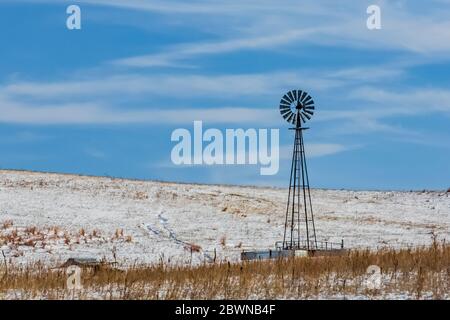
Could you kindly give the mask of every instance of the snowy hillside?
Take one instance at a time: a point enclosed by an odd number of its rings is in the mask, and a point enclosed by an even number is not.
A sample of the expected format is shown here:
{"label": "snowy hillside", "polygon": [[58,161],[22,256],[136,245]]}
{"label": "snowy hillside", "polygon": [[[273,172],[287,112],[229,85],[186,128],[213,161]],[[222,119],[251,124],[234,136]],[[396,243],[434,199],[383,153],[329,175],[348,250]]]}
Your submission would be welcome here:
{"label": "snowy hillside", "polygon": [[[161,261],[197,263],[214,258],[214,250],[218,259],[238,260],[241,250],[252,248],[272,248],[275,241],[282,239],[286,197],[286,190],[266,188],[182,184],[142,181],[16,171],[0,171],[0,246],[7,258],[17,262],[27,262],[32,260],[59,261],[72,257],[92,257],[113,260],[114,256],[120,261],[156,262]],[[450,192],[392,192],[312,190],[318,238],[339,243],[342,237],[347,247],[416,245],[430,243],[432,231],[438,235],[438,239],[450,239]]]}

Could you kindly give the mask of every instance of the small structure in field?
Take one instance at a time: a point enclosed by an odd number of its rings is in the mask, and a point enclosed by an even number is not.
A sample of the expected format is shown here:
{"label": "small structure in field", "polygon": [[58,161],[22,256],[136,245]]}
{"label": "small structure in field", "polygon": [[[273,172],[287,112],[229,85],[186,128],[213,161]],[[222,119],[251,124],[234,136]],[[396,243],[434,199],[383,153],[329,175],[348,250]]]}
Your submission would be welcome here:
{"label": "small structure in field", "polygon": [[96,268],[104,264],[103,262],[98,260],[94,258],[69,258],[64,264],[59,267],[64,268],[66,268],[70,266],[77,266],[83,268]]}
{"label": "small structure in field", "polygon": [[343,240],[339,243],[335,243],[323,241],[317,242],[317,247],[314,249],[308,249],[304,243],[299,245],[295,244],[292,248],[287,248],[283,247],[283,243],[280,241],[275,243],[275,249],[264,250],[254,251],[242,251],[241,256],[241,260],[251,260],[274,259],[280,258],[299,257],[307,257],[330,256],[341,255],[345,253],[344,245]]}

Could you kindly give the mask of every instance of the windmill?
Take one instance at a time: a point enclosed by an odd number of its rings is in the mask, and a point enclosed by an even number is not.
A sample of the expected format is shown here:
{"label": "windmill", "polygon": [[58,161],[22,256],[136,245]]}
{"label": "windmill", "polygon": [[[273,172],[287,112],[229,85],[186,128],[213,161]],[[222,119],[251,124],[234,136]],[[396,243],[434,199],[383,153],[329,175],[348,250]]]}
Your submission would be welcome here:
{"label": "windmill", "polygon": [[294,126],[290,130],[295,130],[295,134],[290,175],[290,179],[285,219],[283,241],[277,241],[275,244],[275,250],[253,250],[241,252],[241,260],[247,260],[281,258],[297,256],[312,256],[335,255],[343,254],[345,252],[343,240],[339,243],[317,240],[311,196],[305,150],[303,136],[303,131],[309,128],[303,125],[311,119],[315,109],[313,98],[307,92],[300,90],[293,90],[286,93],[282,98],[280,102],[280,113],[286,121]]}
{"label": "windmill", "polygon": [[312,117],[315,108],[313,99],[307,92],[300,90],[293,90],[288,92],[281,98],[280,105],[280,112],[284,119],[295,127],[289,129],[295,130],[295,134],[290,176],[290,180],[285,219],[285,224],[282,248],[290,250],[300,249],[309,251],[318,249],[309,182],[303,136],[303,131],[309,128],[302,126]]}

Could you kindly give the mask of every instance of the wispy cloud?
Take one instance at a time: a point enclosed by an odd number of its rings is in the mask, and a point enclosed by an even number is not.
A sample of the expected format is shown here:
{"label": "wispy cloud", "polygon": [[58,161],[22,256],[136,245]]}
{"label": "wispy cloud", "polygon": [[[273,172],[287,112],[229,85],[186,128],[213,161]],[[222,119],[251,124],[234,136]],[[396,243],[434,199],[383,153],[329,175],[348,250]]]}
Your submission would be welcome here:
{"label": "wispy cloud", "polygon": [[278,118],[277,109],[242,108],[238,107],[204,108],[182,108],[167,110],[163,108],[152,108],[143,110],[137,109],[126,110],[92,103],[78,104],[65,104],[39,105],[20,103],[9,101],[0,101],[0,122],[6,123],[27,124],[52,125],[69,124],[77,125],[86,124],[140,124],[149,123],[159,125],[174,125],[189,124],[196,120],[201,120],[211,124],[248,124],[273,125]]}
{"label": "wispy cloud", "polygon": [[[309,158],[323,157],[363,147],[360,145],[356,145],[346,146],[341,144],[331,143],[307,143],[305,146],[305,151]],[[203,158],[195,158],[191,161],[194,163],[198,163],[200,164],[178,165],[173,164],[169,158],[156,163],[152,163],[150,167],[167,168],[176,168],[197,167],[201,166],[206,167],[220,167],[223,165],[209,165],[202,162]],[[291,145],[284,145],[279,147],[279,157],[280,161],[292,159],[292,154],[293,150]],[[249,150],[237,150],[237,152],[233,151],[234,156],[249,157]],[[225,159],[227,155],[227,149],[223,153],[219,151],[220,156]],[[258,159],[258,152],[252,156]],[[259,166],[259,164],[255,165],[246,165],[249,166]]]}
{"label": "wispy cloud", "polygon": [[197,43],[190,43],[166,49],[169,52],[162,53],[130,57],[119,59],[112,61],[113,64],[118,65],[136,67],[174,66],[179,66],[181,61],[185,59],[201,55],[214,54],[222,54],[242,50],[264,48],[274,48],[281,45],[307,38],[311,35],[323,30],[320,28],[308,28],[300,30],[293,30],[281,33],[270,35],[227,40]]}
{"label": "wispy cloud", "polygon": [[16,144],[21,143],[33,143],[49,139],[50,137],[46,135],[39,133],[27,130],[25,131],[12,132],[7,135],[0,137],[0,143],[12,143]]}
{"label": "wispy cloud", "polygon": [[450,91],[446,89],[434,88],[416,88],[404,91],[390,91],[380,88],[368,87],[365,87],[354,90],[350,97],[378,103],[383,102],[383,105],[388,106],[375,112],[382,116],[386,116],[394,114],[401,115],[412,115],[433,112],[437,112],[450,113]]}
{"label": "wispy cloud", "polygon": [[[191,16],[200,15],[233,15],[239,15],[246,16],[248,11],[258,14],[263,13],[272,13],[276,12],[283,13],[317,13],[323,7],[314,1],[307,1],[301,6],[294,0],[286,0],[282,7],[277,1],[269,0],[249,0],[245,1],[233,0],[219,0],[212,2],[208,0],[192,0],[188,2],[177,0],[154,0],[150,1],[146,0],[77,0],[76,2],[82,4],[88,4],[102,6],[115,7],[139,11],[145,11],[171,15],[187,15]],[[15,2],[42,3],[57,3],[68,2],[64,0],[15,0]],[[330,4],[334,2],[326,1]]]}
{"label": "wispy cloud", "polygon": [[278,95],[285,90],[295,88],[301,84],[304,89],[306,85],[308,90],[321,91],[346,86],[368,84],[379,82],[385,79],[393,80],[404,75],[404,70],[387,64],[384,68],[369,66],[316,70],[306,68],[286,71],[276,71],[264,73],[220,74],[211,75],[178,73],[172,74],[150,74],[120,73],[91,75],[90,77],[78,77],[70,80],[64,79],[52,82],[34,81],[21,81],[17,79],[13,82],[0,86],[0,97],[13,97],[23,99],[31,98],[35,99],[66,100],[69,95],[72,100],[87,99],[114,98],[118,95],[149,95],[153,97],[172,97],[176,92],[176,97],[188,97],[223,96],[230,97]]}
{"label": "wispy cloud", "polygon": [[[0,121],[14,123],[60,124],[78,124],[101,123],[105,124],[138,123],[178,124],[201,120],[210,123],[228,123],[272,125],[277,126],[279,122],[278,110],[272,106],[256,106],[252,107],[232,106],[193,108],[189,104],[179,105],[169,109],[156,103],[147,107],[134,108],[130,105],[125,108],[114,104],[115,96],[123,94],[149,94],[163,99],[171,96],[177,82],[180,86],[177,96],[203,96],[207,95],[232,96],[248,95],[252,97],[283,92],[282,86],[290,87],[298,80],[298,75],[292,74],[212,76],[170,76],[166,77],[114,76],[110,78],[81,81],[46,83],[34,82],[9,84],[0,89]],[[357,132],[392,132],[402,134],[414,134],[406,129],[394,127],[381,122],[382,119],[407,116],[411,117],[426,114],[450,114],[450,91],[443,89],[412,89],[401,92],[394,92],[375,87],[366,86],[352,90],[348,95],[351,102],[347,107],[327,106],[328,99],[315,116],[314,120],[331,122],[342,119],[341,126],[343,130]],[[332,80],[336,75],[331,74],[328,79],[317,79],[318,84],[333,86],[344,85],[347,80]],[[357,79],[359,73],[363,74],[367,71],[365,70],[336,71],[335,74]],[[88,97],[90,102],[77,101],[76,96]],[[76,100],[70,102],[63,100],[69,95]],[[386,76],[383,72],[377,76]]]}
{"label": "wispy cloud", "polygon": [[[362,145],[356,145],[348,146],[340,144],[332,143],[305,143],[305,151],[308,157],[319,157],[331,155],[358,148]],[[280,146],[280,159],[289,160],[292,158],[292,154],[293,150],[291,145]]]}
{"label": "wispy cloud", "polygon": [[[411,5],[403,1],[364,1],[356,3],[352,0],[334,1],[330,0],[320,1],[302,1],[301,5],[295,0],[280,1],[270,0],[249,1],[231,0],[208,1],[204,0],[184,1],[158,0],[82,0],[77,2],[81,4],[127,9],[143,13],[164,15],[168,27],[175,19],[180,30],[196,27],[209,35],[209,40],[194,41],[180,45],[172,45],[156,53],[136,55],[115,60],[116,64],[139,67],[178,65],[182,60],[204,55],[256,49],[281,49],[286,50],[291,47],[302,47],[306,44],[317,44],[327,46],[361,48],[383,51],[388,50],[397,50],[421,55],[444,54],[450,52],[450,22],[448,18],[450,11],[448,2],[440,0],[430,1],[417,11],[417,4]],[[380,5],[382,14],[382,29],[374,32],[367,30],[366,25],[367,14],[366,7],[374,3]],[[24,2],[47,3],[60,3],[66,1],[58,0],[18,0]],[[129,23],[135,24],[131,17]]]}
{"label": "wispy cloud", "polygon": [[432,140],[425,138],[430,133],[423,133],[416,127],[403,126],[388,120],[395,119],[400,119],[438,115],[450,117],[450,91],[442,88],[410,88],[406,90],[396,90],[398,91],[387,90],[380,87],[362,86],[364,87],[358,87],[349,92],[346,102],[350,107],[327,108],[327,105],[322,106],[322,110],[315,115],[314,121],[323,122],[339,123],[339,126],[335,126],[330,129],[335,134],[339,135],[360,134],[369,134],[379,132],[392,134],[391,139],[400,139],[407,142],[424,144],[424,141],[430,141],[426,144],[432,144]]}
{"label": "wispy cloud", "polygon": [[[367,18],[366,9],[372,2],[361,2],[356,5],[354,1],[340,1],[339,3],[331,1],[304,1],[300,7],[296,1],[289,1],[281,3],[274,1],[254,1],[242,3],[242,1],[222,1],[211,3],[201,1],[179,6],[172,13],[168,9],[169,5],[154,4],[148,5],[142,1],[116,1],[113,5],[168,14],[178,14],[189,13],[190,18],[185,25],[199,25],[204,27],[205,21],[215,20],[211,25],[213,37],[207,41],[196,41],[168,47],[157,53],[137,55],[114,60],[113,64],[131,67],[180,66],[183,61],[206,55],[221,54],[245,50],[292,50],[310,44],[314,44],[323,46],[368,49],[380,51],[393,50],[419,55],[441,55],[450,52],[450,23],[447,19],[450,9],[437,0],[435,9],[428,9],[426,16],[414,11],[400,2],[378,1],[382,11],[382,30],[374,32],[367,30],[365,23]],[[230,14],[234,17],[233,26],[229,26]],[[89,2],[106,5],[106,1],[91,1]],[[191,18],[197,14],[202,16],[198,19]],[[214,17],[205,16],[206,12]]]}
{"label": "wispy cloud", "polygon": [[91,147],[86,147],[84,150],[85,154],[86,154],[91,157],[97,159],[102,159],[106,158],[106,153],[97,148]]}
{"label": "wispy cloud", "polygon": [[304,78],[308,77],[308,88],[318,90],[340,86],[345,82],[337,78],[318,74],[314,78],[308,75],[309,72],[281,72],[246,74],[216,75],[177,74],[171,75],[149,75],[123,74],[68,81],[47,82],[16,82],[0,88],[0,95],[11,95],[24,97],[45,98],[53,98],[64,97],[70,94],[74,99],[78,96],[99,96],[123,94],[150,94],[156,96],[172,96],[175,92],[177,97],[216,95],[238,96],[259,95],[266,95],[283,91],[287,88],[295,87],[300,83],[304,82]]}

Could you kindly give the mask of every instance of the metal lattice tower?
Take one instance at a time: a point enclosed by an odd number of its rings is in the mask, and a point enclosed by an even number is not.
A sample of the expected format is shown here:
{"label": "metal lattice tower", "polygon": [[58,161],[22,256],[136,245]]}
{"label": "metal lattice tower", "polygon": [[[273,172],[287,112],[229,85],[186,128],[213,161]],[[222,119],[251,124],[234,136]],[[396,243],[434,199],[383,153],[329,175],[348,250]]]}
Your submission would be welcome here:
{"label": "metal lattice tower", "polygon": [[280,111],[284,119],[296,126],[290,129],[295,130],[295,135],[291,167],[290,181],[286,213],[283,246],[284,249],[294,249],[317,250],[317,243],[309,182],[303,136],[303,132],[308,127],[302,127],[302,122],[304,123],[312,117],[315,108],[313,99],[305,92],[301,90],[292,90],[283,96],[280,102]]}

